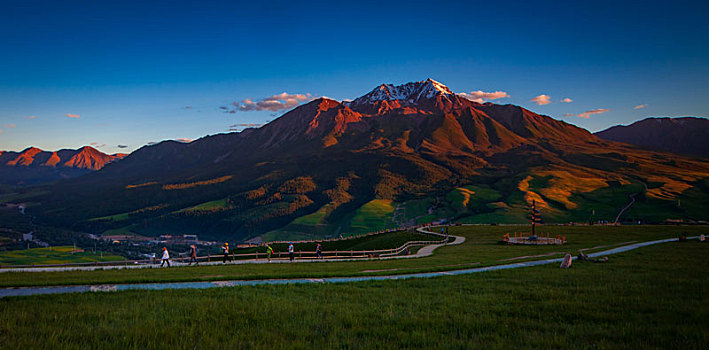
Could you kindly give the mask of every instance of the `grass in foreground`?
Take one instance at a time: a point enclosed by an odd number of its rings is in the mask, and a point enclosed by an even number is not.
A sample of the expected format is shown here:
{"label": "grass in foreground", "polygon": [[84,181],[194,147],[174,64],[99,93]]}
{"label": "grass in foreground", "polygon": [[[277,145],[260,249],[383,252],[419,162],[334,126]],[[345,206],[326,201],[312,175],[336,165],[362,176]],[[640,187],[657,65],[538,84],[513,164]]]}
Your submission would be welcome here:
{"label": "grass in foreground", "polygon": [[481,266],[523,261],[524,259],[509,261],[505,259],[554,253],[561,257],[566,251],[576,255],[578,249],[637,241],[645,241],[675,237],[685,231],[691,236],[703,233],[709,236],[709,227],[695,226],[624,226],[618,227],[596,226],[577,226],[573,227],[555,226],[543,226],[540,231],[566,235],[569,243],[563,246],[509,246],[497,244],[506,232],[528,230],[530,226],[462,226],[450,228],[450,234],[466,236],[466,242],[461,245],[439,248],[434,255],[426,258],[372,261],[293,264],[259,264],[187,267],[163,269],[117,270],[61,272],[10,272],[0,273],[0,287],[113,283],[168,282],[187,281],[206,281],[236,279],[299,278],[399,274],[469,268],[473,266]]}
{"label": "grass in foreground", "polygon": [[612,256],[606,264],[575,263],[571,269],[563,270],[551,265],[545,266],[421,280],[385,281],[331,285],[297,285],[230,288],[193,291],[188,290],[49,295],[0,299],[0,343],[7,348],[197,348],[439,348],[703,348],[709,341],[709,307],[705,304],[709,291],[709,243],[688,242],[656,245]]}

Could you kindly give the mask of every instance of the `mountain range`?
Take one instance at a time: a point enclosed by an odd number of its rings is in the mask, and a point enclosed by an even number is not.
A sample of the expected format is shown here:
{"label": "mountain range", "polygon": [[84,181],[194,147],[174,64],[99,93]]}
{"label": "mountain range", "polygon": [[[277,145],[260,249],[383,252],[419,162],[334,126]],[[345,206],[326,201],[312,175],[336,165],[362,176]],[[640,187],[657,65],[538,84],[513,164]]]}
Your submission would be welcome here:
{"label": "mountain range", "polygon": [[46,151],[33,147],[28,148],[20,152],[0,151],[0,183],[8,185],[29,185],[74,177],[103,168],[107,164],[124,157],[128,154],[115,154],[111,155],[105,154],[89,146],[86,146],[76,150],[64,149],[57,151]]}
{"label": "mountain range", "polygon": [[638,121],[626,126],[614,126],[594,134],[598,137],[609,140],[628,143],[652,150],[663,151],[709,158],[709,119],[693,117],[671,118],[649,118]]}
{"label": "mountain range", "polygon": [[709,201],[709,162],[602,139],[579,127],[516,106],[473,102],[451,92],[445,85],[430,79],[397,86],[385,84],[352,101],[343,102],[321,97],[292,110],[263,127],[235,133],[211,135],[187,144],[170,141],[140,148],[119,162],[108,163],[99,171],[49,185],[26,189],[12,198],[39,204],[29,210],[45,223],[95,233],[131,232],[147,235],[170,233],[196,233],[202,237],[242,241],[331,236],[369,231],[442,219],[473,223],[527,223],[530,204],[534,201],[547,222],[589,221],[627,221],[662,222],[667,219],[706,220]]}

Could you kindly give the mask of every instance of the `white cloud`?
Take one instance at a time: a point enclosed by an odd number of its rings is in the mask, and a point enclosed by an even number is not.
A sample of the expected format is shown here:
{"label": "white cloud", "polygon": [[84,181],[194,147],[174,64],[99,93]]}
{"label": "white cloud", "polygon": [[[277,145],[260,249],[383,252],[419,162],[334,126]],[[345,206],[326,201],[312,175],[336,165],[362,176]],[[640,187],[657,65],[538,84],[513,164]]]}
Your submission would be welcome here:
{"label": "white cloud", "polygon": [[78,119],[81,117],[77,114],[66,114],[66,117]]}
{"label": "white cloud", "polygon": [[506,92],[502,91],[488,92],[484,92],[480,90],[476,91],[472,91],[468,93],[462,92],[464,93],[458,93],[457,95],[467,99],[475,102],[482,103],[486,102],[486,100],[493,100],[503,98],[509,98],[510,96]]}
{"label": "white cloud", "polygon": [[5,128],[15,128],[16,126],[16,124],[5,124]]}
{"label": "white cloud", "polygon": [[550,103],[550,96],[544,94],[540,94],[542,95],[539,95],[530,100],[530,101],[535,103],[538,105],[546,105]]}
{"label": "white cloud", "polygon": [[570,103],[574,101],[572,99],[567,97],[567,98],[562,99],[560,102],[565,103]]}
{"label": "white cloud", "polygon": [[37,117],[33,115],[29,115],[31,116],[27,116],[24,118],[29,119],[36,119]]}
{"label": "white cloud", "polygon": [[601,108],[597,109],[589,110],[583,113],[576,115],[579,117],[588,119],[592,115],[605,113],[610,111],[610,109],[604,109]]}
{"label": "white cloud", "polygon": [[648,105],[646,104],[641,104],[634,107],[635,110],[644,108]]}
{"label": "white cloud", "polygon": [[285,92],[282,93],[262,98],[255,101],[249,98],[245,99],[240,102],[236,102],[232,103],[235,109],[229,109],[225,107],[220,107],[220,109],[228,113],[233,113],[236,111],[261,111],[265,110],[275,112],[293,108],[297,106],[302,102],[309,101],[313,99],[312,95],[310,93],[306,94],[289,94]]}
{"label": "white cloud", "polygon": [[570,113],[566,113],[562,115],[565,117],[572,116],[577,116],[576,114]]}

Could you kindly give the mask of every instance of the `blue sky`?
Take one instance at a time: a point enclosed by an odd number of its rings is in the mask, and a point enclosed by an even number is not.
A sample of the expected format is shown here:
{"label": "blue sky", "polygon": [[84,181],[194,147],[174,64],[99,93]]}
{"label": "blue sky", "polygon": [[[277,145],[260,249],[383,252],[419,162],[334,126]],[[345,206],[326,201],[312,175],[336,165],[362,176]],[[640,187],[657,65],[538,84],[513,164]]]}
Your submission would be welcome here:
{"label": "blue sky", "polygon": [[[28,1],[3,0],[0,5],[0,150],[21,150],[31,145],[49,150],[94,144],[105,153],[128,152],[154,141],[182,138],[192,139],[229,130],[231,125],[260,124],[279,116],[285,111],[239,111],[225,114],[219,107],[247,99],[255,101],[280,93],[322,95],[341,100],[359,97],[382,83],[402,83],[434,78],[457,92],[505,92],[509,97],[491,100],[496,103],[513,103],[594,131],[652,116],[708,116],[709,106],[709,6],[705,1],[685,2],[510,2],[432,1],[380,2],[226,2]],[[539,105],[529,100],[542,94],[549,96],[549,104]],[[605,112],[582,118],[577,115],[593,110]]]}

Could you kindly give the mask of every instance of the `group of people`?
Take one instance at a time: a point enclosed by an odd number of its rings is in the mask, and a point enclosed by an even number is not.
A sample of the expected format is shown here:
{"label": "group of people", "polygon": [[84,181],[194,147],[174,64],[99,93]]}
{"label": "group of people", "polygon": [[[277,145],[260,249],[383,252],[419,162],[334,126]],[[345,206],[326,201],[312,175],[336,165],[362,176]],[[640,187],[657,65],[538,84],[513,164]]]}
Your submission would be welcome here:
{"label": "group of people", "polygon": [[[194,245],[190,245],[189,256],[189,261],[188,265],[191,265],[194,261],[195,265],[199,265],[196,257],[197,251],[196,246]],[[161,265],[159,266],[164,267],[165,264],[167,264],[167,267],[170,267],[170,259],[169,252],[167,248],[168,247],[163,247],[163,251],[161,261],[162,259]]]}
{"label": "group of people", "polygon": [[[221,247],[223,255],[222,263],[225,264],[227,260],[231,262],[232,258],[230,254],[229,242],[225,242]],[[192,265],[193,261],[198,266],[197,253],[196,245],[191,245],[188,253],[189,255],[189,261],[188,265]],[[170,256],[167,247],[163,247],[161,267],[164,267],[166,263],[168,268],[170,266]],[[289,242],[288,248],[289,260],[294,262],[295,254],[295,250],[293,242]],[[266,243],[266,252],[268,261],[271,262],[274,251],[270,244]],[[316,259],[324,259],[322,248],[322,246],[319,242],[316,247]]]}
{"label": "group of people", "polygon": [[[294,250],[294,246],[292,242],[290,242],[288,247],[289,259],[291,261],[293,261],[295,257],[294,256],[295,251]],[[315,250],[316,258],[317,259],[324,259],[322,252],[322,246],[319,242],[316,247],[316,252]],[[269,262],[270,260],[271,252],[273,251],[271,247],[267,243],[268,250],[270,251],[268,255],[269,257]]]}

